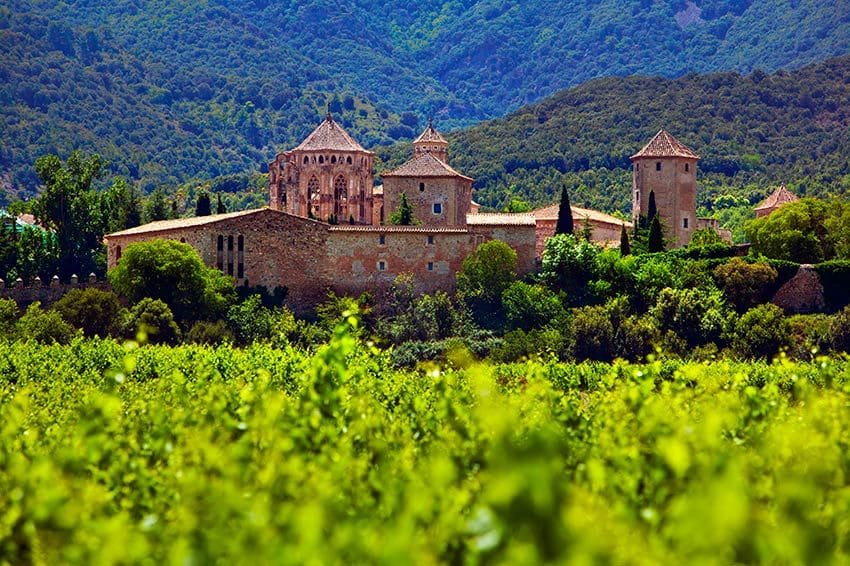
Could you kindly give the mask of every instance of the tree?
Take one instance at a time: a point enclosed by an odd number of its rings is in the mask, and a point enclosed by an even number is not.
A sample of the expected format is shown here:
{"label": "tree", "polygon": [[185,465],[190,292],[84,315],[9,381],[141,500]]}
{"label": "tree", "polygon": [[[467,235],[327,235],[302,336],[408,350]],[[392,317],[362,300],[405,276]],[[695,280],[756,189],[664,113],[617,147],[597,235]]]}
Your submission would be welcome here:
{"label": "tree", "polygon": [[657,216],[657,209],[655,195],[654,191],[651,190],[649,195],[648,202],[647,215],[646,219],[648,223],[651,223],[653,219]]}
{"label": "tree", "polygon": [[[830,218],[839,218],[843,215],[845,204],[838,202],[828,202],[811,198],[805,198],[797,202],[787,204],[767,216],[750,221],[745,224],[744,230],[753,247],[754,251],[770,258],[805,263],[818,263],[835,257],[836,248],[842,249],[839,225],[840,221],[831,221]],[[833,231],[826,227],[831,226]]]}
{"label": "tree", "polygon": [[414,224],[413,209],[405,193],[402,192],[398,209],[391,214],[390,219],[391,224],[396,225],[410,225]]}
{"label": "tree", "polygon": [[665,288],[660,292],[657,302],[650,312],[661,332],[670,331],[686,342],[688,346],[693,347],[719,338],[723,329],[726,312],[721,294],[717,290],[711,291],[706,291],[699,289],[679,289]]}
{"label": "tree", "polygon": [[463,262],[461,271],[457,273],[457,296],[471,308],[476,319],[485,326],[494,327],[500,325],[502,318],[501,295],[516,278],[517,262],[517,253],[509,246],[500,240],[492,240],[483,243],[471,254]]}
{"label": "tree", "polygon": [[223,315],[235,298],[235,291],[232,280],[217,270],[207,267],[193,248],[187,244],[169,240],[153,240],[128,245],[117,266],[107,274],[114,290],[125,297],[132,303],[137,303],[147,297],[159,299],[167,304],[178,321],[185,322],[217,318]]}
{"label": "tree", "polygon": [[631,247],[628,234],[624,224],[621,225],[620,244],[620,254],[622,258],[631,254]]}
{"label": "tree", "polygon": [[570,352],[574,359],[578,361],[587,360],[608,361],[612,359],[614,340],[614,328],[607,310],[602,306],[591,306],[574,309],[570,327],[571,332],[570,343]]}
{"label": "tree", "polygon": [[564,291],[570,304],[576,306],[584,304],[587,297],[587,286],[589,281],[594,278],[597,258],[600,252],[599,248],[592,243],[569,234],[558,234],[546,241],[542,262],[541,273],[541,278],[553,291]]}
{"label": "tree", "polygon": [[169,219],[171,215],[170,207],[161,188],[156,188],[150,195],[147,200],[144,209],[144,216],[147,222],[159,221]]}
{"label": "tree", "polygon": [[195,216],[198,217],[204,216],[208,216],[212,214],[211,207],[211,200],[209,195],[205,190],[199,193],[196,204]]}
{"label": "tree", "polygon": [[36,159],[35,168],[44,189],[32,205],[32,211],[40,225],[53,231],[57,239],[59,256],[58,265],[60,275],[65,277],[75,273],[85,273],[102,270],[98,265],[98,255],[103,256],[103,237],[106,225],[101,214],[100,199],[91,186],[102,173],[105,163],[97,154],[86,156],[78,151],[73,151],[64,164],[55,154]]}
{"label": "tree", "polygon": [[713,272],[715,279],[729,302],[740,312],[744,312],[762,302],[766,299],[766,291],[774,282],[778,275],[776,269],[764,262],[749,263],[743,259],[736,257],[725,263],[716,267]]}
{"label": "tree", "polygon": [[58,312],[41,310],[40,302],[36,301],[29,306],[23,316],[17,322],[17,334],[23,340],[33,340],[40,343],[47,344],[55,343],[66,344],[70,342],[76,333],[74,328],[64,320]]}
{"label": "tree", "polygon": [[120,327],[123,308],[120,303],[118,297],[112,292],[94,288],[72,289],[51,307],[60,314],[62,318],[77,328],[82,329],[84,335],[88,337],[97,336],[105,337],[116,334]]}
{"label": "tree", "polygon": [[15,328],[19,315],[19,310],[16,302],[11,299],[0,299],[0,340],[13,340],[15,333]]}
{"label": "tree", "polygon": [[127,338],[134,338],[141,332],[145,334],[148,341],[152,343],[176,344],[180,338],[180,330],[174,319],[174,315],[168,305],[161,300],[146,297],[134,305],[124,323],[123,332]]}
{"label": "tree", "polygon": [[217,201],[216,214],[223,214],[227,212],[227,209],[223,202],[221,194],[220,194],[218,195],[217,196]]}
{"label": "tree", "polygon": [[530,330],[552,324],[565,317],[566,312],[558,295],[545,287],[518,281],[511,284],[502,294],[502,300],[508,325],[512,329]]}
{"label": "tree", "polygon": [[664,251],[664,243],[663,232],[659,217],[656,215],[652,217],[650,224],[647,248],[649,253],[655,253]]}
{"label": "tree", "polygon": [[693,231],[688,247],[702,247],[720,244],[725,244],[723,240],[718,233],[718,232],[711,228],[704,228]]}
{"label": "tree", "polygon": [[733,348],[740,356],[750,359],[755,358],[771,358],[777,354],[780,349],[788,344],[790,333],[789,323],[780,308],[772,304],[762,304],[746,312],[737,322],[734,329]]}
{"label": "tree", "polygon": [[559,209],[557,222],[555,232],[556,235],[561,234],[573,234],[574,228],[574,221],[568,193],[566,186],[562,187]]}

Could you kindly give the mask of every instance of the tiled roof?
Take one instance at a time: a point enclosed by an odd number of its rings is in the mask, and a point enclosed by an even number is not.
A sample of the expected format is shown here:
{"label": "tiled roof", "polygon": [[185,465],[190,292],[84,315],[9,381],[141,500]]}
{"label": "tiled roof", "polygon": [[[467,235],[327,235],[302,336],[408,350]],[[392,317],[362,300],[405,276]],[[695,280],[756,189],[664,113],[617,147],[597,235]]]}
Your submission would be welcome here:
{"label": "tiled roof", "polygon": [[755,210],[773,209],[784,204],[798,201],[799,197],[790,192],[783,184],[763,201],[755,207]]}
{"label": "tiled roof", "polygon": [[467,224],[473,226],[479,225],[494,226],[535,226],[536,222],[535,217],[529,213],[471,213],[466,215]]}
{"label": "tiled roof", "polygon": [[201,226],[243,216],[247,216],[271,209],[265,208],[261,208],[222,214],[157,221],[109,234],[106,237],[124,236],[166,231],[174,229]]}
{"label": "tiled roof", "polygon": [[[631,223],[611,215],[595,210],[571,206],[571,208],[574,220],[580,220],[587,218],[593,221],[617,225],[625,224],[627,228],[633,227]],[[557,220],[560,206],[557,203],[549,206],[532,211],[532,215],[539,220]]]}
{"label": "tiled roof", "polygon": [[695,152],[677,140],[670,134],[662,129],[637,153],[629,158],[633,160],[639,158],[655,158],[678,157],[697,159],[701,159]]}
{"label": "tiled roof", "polygon": [[334,121],[332,115],[328,114],[325,120],[293,150],[322,150],[345,151],[356,151],[365,152],[366,150],[356,141],[338,124]]}
{"label": "tiled roof", "polygon": [[430,120],[429,123],[425,130],[414,140],[414,144],[422,142],[432,143],[436,142],[437,143],[448,144],[447,140],[434,128],[433,124]]}
{"label": "tiled roof", "polygon": [[413,158],[394,170],[382,174],[382,177],[459,177],[467,180],[472,181],[470,177],[464,176],[439,159],[429,153],[423,153]]}
{"label": "tiled roof", "polygon": [[457,227],[447,227],[414,225],[410,226],[390,225],[381,226],[363,225],[354,225],[340,224],[330,226],[329,231],[334,232],[362,232],[385,233],[466,233],[468,229]]}
{"label": "tiled roof", "polygon": [[373,195],[378,195],[382,196],[384,192],[384,188],[382,184],[377,186],[373,187],[372,192]]}

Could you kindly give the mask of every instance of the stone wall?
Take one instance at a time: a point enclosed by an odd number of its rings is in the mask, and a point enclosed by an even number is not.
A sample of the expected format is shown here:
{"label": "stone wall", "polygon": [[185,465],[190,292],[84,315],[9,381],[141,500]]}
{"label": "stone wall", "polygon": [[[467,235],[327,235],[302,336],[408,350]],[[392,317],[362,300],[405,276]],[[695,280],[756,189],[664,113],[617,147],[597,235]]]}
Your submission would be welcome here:
{"label": "stone wall", "polygon": [[691,233],[696,229],[697,222],[696,213],[696,184],[697,160],[685,158],[642,158],[635,160],[633,167],[633,220],[637,223],[638,216],[647,214],[650,191],[654,192],[657,210],[664,229],[665,237],[673,242],[678,247],[689,244]]}
{"label": "stone wall", "polygon": [[22,283],[0,288],[0,298],[14,300],[22,310],[35,301],[39,301],[43,307],[48,307],[60,299],[68,292],[73,289],[94,287],[103,290],[110,290],[108,282],[89,277],[72,282],[60,283],[54,281],[46,284],[38,281],[26,285]]}
{"label": "stone wall", "polygon": [[[619,245],[622,225],[605,222],[595,221],[590,218],[591,228],[591,241],[607,245]],[[538,218],[536,222],[536,245],[535,254],[538,259],[542,259],[546,241],[555,234],[557,223],[557,219],[542,219]],[[579,234],[583,229],[584,223],[587,219],[579,217],[574,217],[574,233]]]}
{"label": "stone wall", "polygon": [[[414,218],[423,225],[434,226],[464,226],[466,222],[466,215],[469,211],[471,200],[471,181],[460,177],[448,177],[444,178],[434,177],[421,178],[405,177],[385,177],[383,180],[384,222],[389,223],[390,215],[398,209],[402,192],[406,195],[413,208]],[[442,209],[438,215],[433,212],[433,203],[439,203]]]}
{"label": "stone wall", "polygon": [[797,274],[779,289],[774,296],[772,302],[783,309],[788,314],[806,314],[825,311],[826,305],[824,289],[819,276],[812,265],[800,265]]}

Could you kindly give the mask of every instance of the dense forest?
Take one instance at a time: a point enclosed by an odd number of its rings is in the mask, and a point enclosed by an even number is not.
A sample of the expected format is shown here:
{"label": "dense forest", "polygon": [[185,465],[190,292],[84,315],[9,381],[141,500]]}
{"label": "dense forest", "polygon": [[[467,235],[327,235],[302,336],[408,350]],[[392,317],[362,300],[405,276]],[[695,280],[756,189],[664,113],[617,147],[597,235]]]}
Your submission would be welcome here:
{"label": "dense forest", "polygon": [[58,2],[11,0],[0,9],[0,133],[9,141],[0,151],[1,181],[6,191],[32,194],[38,183],[32,166],[37,157],[50,153],[65,155],[78,148],[104,156],[113,171],[139,183],[145,193],[157,186],[258,170],[280,149],[291,146],[308,133],[328,107],[365,146],[386,145],[412,136],[431,112],[446,130],[497,116],[594,77],[639,74],[675,76],[690,72],[792,68],[850,51],[850,7],[843,3],[793,2],[779,8],[766,0],[716,0],[660,2],[615,0],[554,2],[548,1],[461,0],[410,5],[396,0],[338,2],[323,0],[294,4],[255,0],[195,2],[76,1]]}

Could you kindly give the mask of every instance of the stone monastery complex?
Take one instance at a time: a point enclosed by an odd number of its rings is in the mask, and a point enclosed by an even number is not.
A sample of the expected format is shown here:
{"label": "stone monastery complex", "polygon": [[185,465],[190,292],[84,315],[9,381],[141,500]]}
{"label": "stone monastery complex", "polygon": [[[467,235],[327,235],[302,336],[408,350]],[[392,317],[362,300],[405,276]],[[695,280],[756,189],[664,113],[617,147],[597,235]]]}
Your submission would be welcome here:
{"label": "stone monastery complex", "polygon": [[[519,273],[534,271],[548,237],[554,234],[558,213],[558,204],[526,213],[481,213],[472,198],[472,180],[449,165],[448,141],[430,124],[413,143],[413,157],[396,169],[382,173],[383,186],[374,186],[374,153],[363,148],[329,115],[297,148],[278,154],[269,167],[269,207],[217,215],[154,222],[108,235],[108,267],[114,267],[129,244],[150,239],[174,239],[192,245],[206,263],[233,277],[237,285],[287,288],[287,300],[295,309],[306,309],[323,299],[327,289],[349,294],[385,289],[400,273],[412,273],[420,293],[452,288],[463,260],[483,242],[498,238],[517,251]],[[696,217],[696,173],[698,156],[663,130],[633,157],[633,219],[645,212],[652,192],[667,236],[677,245],[687,244],[693,231],[711,223]],[[605,213],[572,207],[577,230],[588,221],[595,241],[619,242],[621,226],[633,226]],[[403,194],[412,206],[415,225],[405,226],[389,225],[389,215],[398,208]]]}

